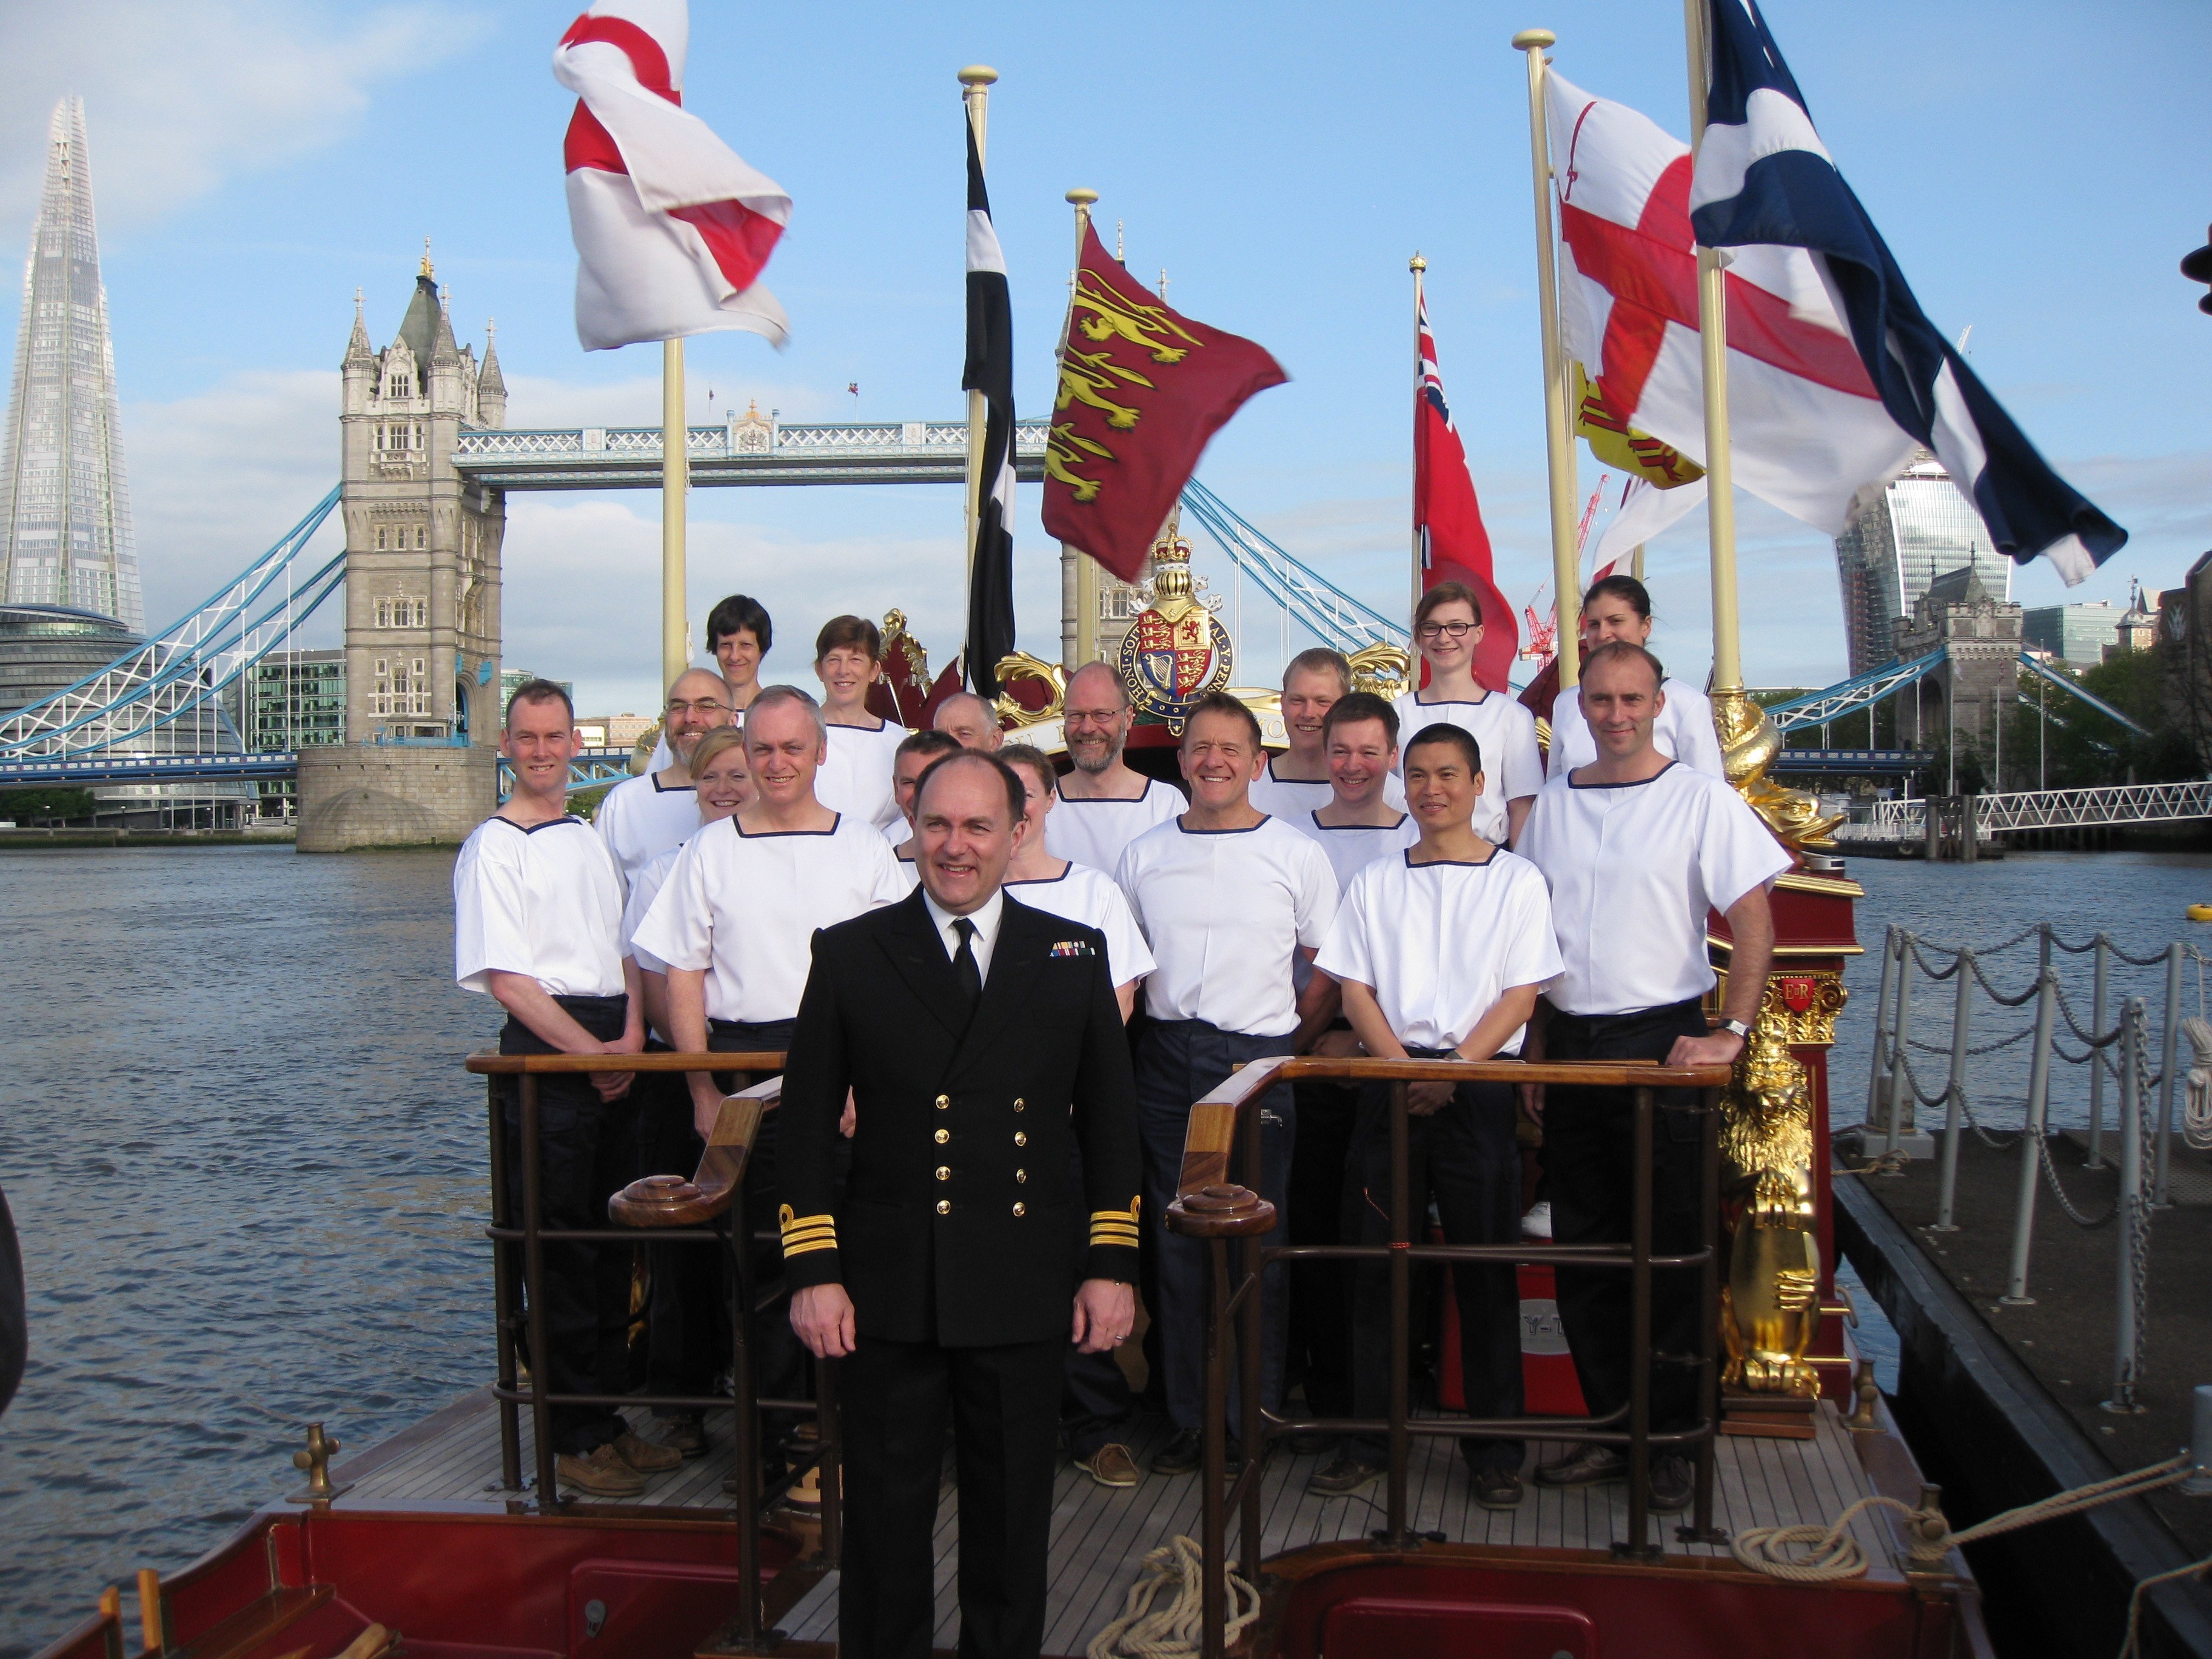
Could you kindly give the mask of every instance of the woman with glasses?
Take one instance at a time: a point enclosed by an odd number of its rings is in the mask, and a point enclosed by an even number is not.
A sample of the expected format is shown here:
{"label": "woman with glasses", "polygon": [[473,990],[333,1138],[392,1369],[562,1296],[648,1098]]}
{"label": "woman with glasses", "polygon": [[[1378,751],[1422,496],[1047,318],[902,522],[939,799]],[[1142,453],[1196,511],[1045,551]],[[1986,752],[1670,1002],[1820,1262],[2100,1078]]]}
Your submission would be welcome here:
{"label": "woman with glasses", "polygon": [[[1709,699],[1698,690],[1669,676],[1663,684],[1663,706],[1653,728],[1653,744],[1660,752],[1723,781],[1726,771]],[[1649,593],[1643,583],[1631,575],[1607,575],[1592,585],[1583,600],[1579,621],[1584,655],[1616,640],[1648,648],[1653,626]],[[1597,759],[1597,748],[1581,708],[1579,688],[1562,688],[1553,705],[1547,776],[1555,778],[1571,769],[1590,765]]]}
{"label": "woman with glasses", "polygon": [[1427,589],[1415,608],[1413,631],[1415,643],[1428,669],[1428,684],[1400,696],[1393,704],[1401,731],[1417,732],[1440,721],[1459,726],[1473,735],[1486,762],[1481,793],[1472,820],[1474,834],[1496,845],[1512,845],[1546,777],[1532,714],[1509,695],[1484,687],[1473,672],[1475,652],[1483,636],[1483,617],[1479,597],[1465,584],[1447,580]]}

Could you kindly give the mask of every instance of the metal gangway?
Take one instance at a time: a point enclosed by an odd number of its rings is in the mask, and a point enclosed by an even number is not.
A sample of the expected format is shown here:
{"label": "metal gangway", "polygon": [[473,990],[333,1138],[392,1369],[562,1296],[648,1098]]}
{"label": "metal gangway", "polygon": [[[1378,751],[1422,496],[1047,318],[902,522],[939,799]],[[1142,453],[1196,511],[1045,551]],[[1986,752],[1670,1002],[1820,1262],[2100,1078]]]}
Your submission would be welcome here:
{"label": "metal gangway", "polygon": [[1865,820],[1840,826],[1832,833],[1839,843],[1896,845],[1923,842],[1929,837],[1930,805],[1938,816],[1938,832],[1952,836],[1963,834],[1956,821],[1963,801],[1970,801],[1974,834],[1982,841],[2006,832],[2172,822],[2212,817],[2212,780],[2180,782],[1996,793],[1971,797],[1879,800],[1873,804]]}

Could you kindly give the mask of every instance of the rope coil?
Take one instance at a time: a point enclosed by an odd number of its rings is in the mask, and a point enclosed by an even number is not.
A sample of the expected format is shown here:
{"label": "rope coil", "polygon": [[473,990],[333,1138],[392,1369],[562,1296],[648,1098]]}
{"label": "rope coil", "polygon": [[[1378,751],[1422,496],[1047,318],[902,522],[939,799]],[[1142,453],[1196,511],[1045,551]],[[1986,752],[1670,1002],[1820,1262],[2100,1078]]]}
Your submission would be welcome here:
{"label": "rope coil", "polygon": [[[1123,1615],[1104,1626],[1087,1646],[1087,1659],[1189,1659],[1201,1651],[1203,1638],[1203,1555],[1200,1545],[1188,1535],[1177,1535],[1169,1543],[1148,1553],[1139,1565],[1138,1579],[1129,1589]],[[1222,1632],[1224,1650],[1260,1615],[1260,1599],[1253,1587],[1236,1573],[1237,1561],[1230,1560],[1224,1570],[1228,1615]],[[1175,1590],[1167,1605],[1154,1612],[1154,1601],[1171,1585]]]}

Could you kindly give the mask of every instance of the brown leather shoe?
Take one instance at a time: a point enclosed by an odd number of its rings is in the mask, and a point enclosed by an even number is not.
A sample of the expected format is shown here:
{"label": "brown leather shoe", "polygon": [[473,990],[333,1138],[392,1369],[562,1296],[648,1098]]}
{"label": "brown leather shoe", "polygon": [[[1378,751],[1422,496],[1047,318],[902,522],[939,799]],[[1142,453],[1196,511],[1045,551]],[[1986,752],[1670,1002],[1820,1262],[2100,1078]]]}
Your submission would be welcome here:
{"label": "brown leather shoe", "polygon": [[682,1452],[674,1447],[647,1441],[632,1431],[625,1430],[611,1444],[614,1451],[624,1464],[641,1474],[664,1472],[679,1467],[684,1460]]}
{"label": "brown leather shoe", "polygon": [[621,1498],[639,1497],[647,1486],[644,1479],[623,1460],[611,1443],[599,1446],[588,1455],[568,1454],[556,1458],[556,1474],[560,1485],[593,1497]]}
{"label": "brown leather shoe", "polygon": [[1113,1489],[1132,1488],[1139,1484],[1139,1474],[1128,1447],[1117,1443],[1109,1443],[1087,1457],[1075,1460],[1078,1467],[1083,1469],[1100,1486]]}
{"label": "brown leather shoe", "polygon": [[685,1414],[661,1420],[662,1443],[675,1449],[686,1460],[702,1458],[707,1455],[708,1445],[703,1416],[697,1414]]}

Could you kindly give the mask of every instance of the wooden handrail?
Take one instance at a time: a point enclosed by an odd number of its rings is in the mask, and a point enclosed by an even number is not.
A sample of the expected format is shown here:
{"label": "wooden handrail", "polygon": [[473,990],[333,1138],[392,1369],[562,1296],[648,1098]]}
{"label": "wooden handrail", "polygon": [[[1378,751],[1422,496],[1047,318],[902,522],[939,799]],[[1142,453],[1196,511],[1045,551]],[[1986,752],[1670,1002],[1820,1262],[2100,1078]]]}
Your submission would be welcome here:
{"label": "wooden handrail", "polygon": [[726,1212],[738,1189],[764,1115],[779,1104],[782,1083],[780,1076],[724,1098],[695,1174],[689,1179],[675,1175],[654,1175],[633,1182],[608,1200],[609,1218],[619,1224],[643,1228],[688,1227],[700,1224]]}
{"label": "wooden handrail", "polygon": [[785,1053],[780,1050],[714,1053],[647,1052],[627,1055],[505,1054],[492,1049],[471,1053],[465,1060],[465,1069],[471,1073],[501,1075],[607,1073],[781,1072],[785,1065]]}
{"label": "wooden handrail", "polygon": [[1479,1082],[1619,1087],[1708,1089],[1726,1086],[1732,1069],[1727,1065],[1676,1067],[1636,1060],[1591,1061],[1455,1060],[1281,1056],[1264,1058],[1243,1066],[1193,1105],[1177,1186],[1179,1197],[1228,1183],[1229,1159],[1239,1113],[1246,1105],[1279,1083],[1309,1079],[1346,1081]]}

